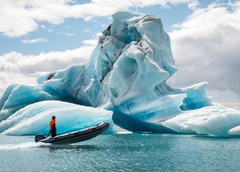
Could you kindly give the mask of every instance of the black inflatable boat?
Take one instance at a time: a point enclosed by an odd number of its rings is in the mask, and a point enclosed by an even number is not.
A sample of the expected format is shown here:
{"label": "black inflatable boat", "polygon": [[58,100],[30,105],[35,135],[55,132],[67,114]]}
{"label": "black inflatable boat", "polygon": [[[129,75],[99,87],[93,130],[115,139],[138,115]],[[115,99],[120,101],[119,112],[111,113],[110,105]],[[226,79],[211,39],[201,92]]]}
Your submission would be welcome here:
{"label": "black inflatable boat", "polygon": [[83,141],[88,140],[95,137],[104,131],[109,127],[109,123],[107,122],[103,122],[94,126],[84,129],[69,133],[56,136],[52,138],[45,138],[45,136],[41,134],[36,135],[35,138],[35,142],[40,142],[56,144],[69,144]]}

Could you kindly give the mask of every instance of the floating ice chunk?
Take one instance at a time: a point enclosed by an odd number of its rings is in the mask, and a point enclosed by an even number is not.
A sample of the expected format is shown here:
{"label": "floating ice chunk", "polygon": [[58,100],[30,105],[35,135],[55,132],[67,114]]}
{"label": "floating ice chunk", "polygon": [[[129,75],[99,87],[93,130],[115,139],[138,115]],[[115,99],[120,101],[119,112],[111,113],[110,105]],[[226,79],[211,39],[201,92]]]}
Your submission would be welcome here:
{"label": "floating ice chunk", "polygon": [[163,125],[176,131],[180,133],[187,133],[185,134],[192,133],[203,134],[213,136],[223,137],[227,137],[237,135],[239,135],[240,117],[240,111],[234,109],[226,108],[223,106],[219,104],[215,104],[212,106],[208,106],[197,110],[193,110],[182,113],[177,116],[166,121],[162,123]]}
{"label": "floating ice chunk", "polygon": [[0,131],[6,130],[2,134],[15,135],[19,135],[40,134],[38,133],[47,134],[49,131],[49,121],[54,114],[56,116],[56,120],[57,134],[61,134],[70,132],[78,130],[89,127],[101,122],[105,121],[109,122],[111,127],[107,131],[113,133],[114,127],[112,121],[112,111],[108,111],[100,108],[95,108],[78,105],[73,104],[64,102],[56,101],[43,101],[28,106],[22,109],[15,113],[10,117],[6,120],[0,123]]}
{"label": "floating ice chunk", "polygon": [[240,137],[240,125],[238,125],[238,126],[233,128],[229,130],[227,134],[228,134],[229,137]]}

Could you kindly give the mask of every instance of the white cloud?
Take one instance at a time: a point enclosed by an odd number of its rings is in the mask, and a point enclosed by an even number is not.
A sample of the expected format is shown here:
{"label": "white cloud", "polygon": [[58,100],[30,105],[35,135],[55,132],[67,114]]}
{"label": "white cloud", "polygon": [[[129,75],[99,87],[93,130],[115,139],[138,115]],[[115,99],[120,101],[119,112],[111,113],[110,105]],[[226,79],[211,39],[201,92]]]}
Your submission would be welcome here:
{"label": "white cloud", "polygon": [[[171,84],[178,86],[187,86],[202,81],[208,81],[210,90],[232,91],[240,95],[240,91],[239,87],[240,83],[240,79],[239,75],[240,71],[240,51],[239,47],[240,43],[240,2],[236,2],[233,4],[228,4],[228,6],[214,4],[202,9],[198,9],[182,23],[175,26],[177,29],[170,33],[172,44],[173,55],[176,61],[176,65],[180,69],[170,81]],[[228,9],[233,5],[234,9]]]}
{"label": "white cloud", "polygon": [[83,18],[87,21],[92,19],[96,17],[102,17],[111,15],[115,12],[121,10],[126,10],[132,7],[143,7],[155,5],[159,5],[166,6],[169,4],[173,4],[186,3],[193,4],[196,0],[139,0],[121,0],[120,4],[118,0],[93,0],[89,3],[81,4],[77,4],[70,0],[30,0],[32,1],[26,0],[17,1],[15,0],[6,0],[1,2],[0,15],[0,32],[4,35],[11,37],[18,37],[29,33],[30,32],[37,30],[39,26],[38,22],[44,21],[49,23],[58,25],[64,22],[65,18]]}
{"label": "white cloud", "polygon": [[88,60],[94,47],[90,46],[84,46],[77,49],[72,50],[68,50],[64,52],[56,52],[42,53],[38,55],[34,56],[33,55],[27,56],[21,54],[16,52],[13,52],[0,56],[0,97],[5,89],[11,84],[19,83],[24,84],[35,84],[36,77],[41,73],[48,72],[63,69],[70,65],[82,63],[86,63]]}
{"label": "white cloud", "polygon": [[88,60],[94,47],[90,46],[84,46],[77,49],[72,50],[68,50],[64,52],[56,52],[42,53],[36,56],[32,55],[27,56],[20,53],[14,52],[9,53],[2,56],[0,56],[1,61],[0,62],[0,69],[1,71],[14,72],[18,72],[26,74],[33,74],[37,72],[47,71],[58,70],[66,67],[69,65],[80,63],[86,63]]}
{"label": "white cloud", "polygon": [[188,8],[192,10],[195,10],[199,4],[199,2],[197,1],[193,1],[188,4]]}
{"label": "white cloud", "polygon": [[84,39],[83,44],[87,45],[96,46],[98,42],[98,40],[96,39],[92,39],[90,40],[85,40]]}
{"label": "white cloud", "polygon": [[45,38],[35,38],[37,39],[26,40],[22,40],[22,43],[27,44],[35,43],[42,42],[47,42],[47,39]]}
{"label": "white cloud", "polygon": [[59,32],[56,34],[60,35],[73,36],[75,35],[75,33],[71,33],[63,32]]}

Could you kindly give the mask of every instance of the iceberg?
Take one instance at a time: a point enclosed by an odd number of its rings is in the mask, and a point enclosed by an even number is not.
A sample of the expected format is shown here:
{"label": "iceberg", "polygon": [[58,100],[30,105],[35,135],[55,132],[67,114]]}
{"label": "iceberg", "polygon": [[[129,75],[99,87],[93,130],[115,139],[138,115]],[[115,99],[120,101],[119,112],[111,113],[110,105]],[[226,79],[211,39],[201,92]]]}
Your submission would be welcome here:
{"label": "iceberg", "polygon": [[68,103],[59,101],[49,100],[51,101],[43,101],[32,104],[23,108],[15,113],[5,120],[0,123],[0,130],[3,134],[14,135],[24,135],[37,134],[41,133],[46,135],[49,131],[49,123],[52,116],[56,115],[57,134],[69,133],[70,132],[90,127],[94,125],[103,121],[109,122],[112,127],[108,132],[115,132],[111,129],[114,129],[114,124],[112,124],[112,111],[108,111],[101,108],[95,108],[78,105],[72,103]]}
{"label": "iceberg", "polygon": [[105,120],[109,122],[111,126],[108,132],[112,133],[120,131],[141,132],[169,133],[192,134],[206,134],[212,136],[217,136],[224,137],[240,135],[240,121],[238,120],[240,112],[236,110],[228,109],[211,101],[211,97],[205,91],[208,82],[199,83],[185,88],[173,88],[166,83],[168,79],[177,72],[174,59],[172,55],[170,39],[167,33],[164,31],[161,19],[154,16],[126,11],[119,11],[112,15],[113,21],[102,33],[98,40],[98,44],[92,53],[89,61],[85,64],[72,65],[65,69],[48,73],[37,78],[37,85],[32,86],[26,85],[12,85],[7,88],[0,101],[0,131],[4,134],[22,135],[29,134],[35,134],[38,132],[46,133],[48,121],[53,114],[60,118],[61,125],[65,124],[65,127],[58,127],[59,133],[64,133],[82,128],[96,123],[101,120]]}
{"label": "iceberg", "polygon": [[214,105],[206,107],[204,107],[198,110],[186,111],[183,113],[168,120],[163,122],[163,125],[173,129],[174,130],[179,132],[177,133],[191,134],[198,133],[196,134],[207,135],[217,137],[239,137],[240,135],[240,115],[239,111],[234,109],[228,108],[226,108],[220,104],[214,103]]}

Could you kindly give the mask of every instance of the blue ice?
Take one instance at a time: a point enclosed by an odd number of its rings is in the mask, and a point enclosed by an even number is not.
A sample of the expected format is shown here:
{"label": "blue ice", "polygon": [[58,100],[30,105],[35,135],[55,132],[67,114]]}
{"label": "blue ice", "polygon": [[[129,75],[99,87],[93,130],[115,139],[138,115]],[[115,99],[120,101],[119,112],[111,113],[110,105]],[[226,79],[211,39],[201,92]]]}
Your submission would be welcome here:
{"label": "blue ice", "polygon": [[70,132],[78,130],[92,126],[103,121],[109,122],[111,126],[111,130],[106,131],[112,133],[117,131],[116,129],[114,132],[114,126],[112,122],[112,111],[109,111],[99,108],[88,107],[60,101],[56,101],[52,100],[53,101],[43,101],[36,103],[30,105],[25,107],[15,113],[5,120],[0,123],[0,132],[3,132],[3,134],[16,135],[23,135],[40,134],[38,133],[47,134],[49,131],[49,123],[52,116],[56,115],[56,120],[57,134],[61,134]]}
{"label": "blue ice", "polygon": [[[213,103],[210,96],[206,92],[207,82],[198,83],[194,85],[184,88],[174,88],[167,84],[168,79],[177,72],[174,59],[172,55],[169,35],[164,31],[161,19],[154,16],[124,11],[113,14],[113,22],[102,33],[98,40],[98,44],[93,51],[89,61],[85,64],[72,65],[65,69],[48,73],[37,78],[37,85],[32,86],[26,85],[12,85],[7,88],[0,101],[0,133],[19,135],[42,133],[47,133],[48,127],[48,121],[51,115],[56,115],[60,124],[58,128],[59,133],[64,133],[92,125],[102,120],[110,122],[112,124],[109,131],[116,132],[122,129],[127,131],[136,132],[179,133],[203,134],[226,137],[240,135],[240,120],[239,122],[240,111],[228,109],[221,105]],[[228,122],[226,125],[226,118]]]}

